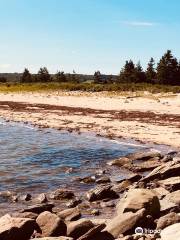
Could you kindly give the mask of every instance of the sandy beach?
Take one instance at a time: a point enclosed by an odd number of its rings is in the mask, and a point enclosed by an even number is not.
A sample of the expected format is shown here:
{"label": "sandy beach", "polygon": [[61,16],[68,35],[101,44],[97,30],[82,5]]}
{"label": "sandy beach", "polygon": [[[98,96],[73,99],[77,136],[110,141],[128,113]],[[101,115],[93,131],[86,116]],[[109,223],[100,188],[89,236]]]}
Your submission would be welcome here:
{"label": "sandy beach", "polygon": [[97,134],[107,136],[111,138],[115,137],[124,138],[132,138],[144,142],[153,142],[153,143],[169,145],[173,147],[180,147],[180,94],[172,95],[151,95],[147,93],[140,97],[131,94],[124,96],[111,93],[94,93],[72,92],[42,92],[40,93],[0,93],[0,116],[6,120],[26,122],[42,127],[52,127],[60,130],[77,131],[78,133],[92,131]]}

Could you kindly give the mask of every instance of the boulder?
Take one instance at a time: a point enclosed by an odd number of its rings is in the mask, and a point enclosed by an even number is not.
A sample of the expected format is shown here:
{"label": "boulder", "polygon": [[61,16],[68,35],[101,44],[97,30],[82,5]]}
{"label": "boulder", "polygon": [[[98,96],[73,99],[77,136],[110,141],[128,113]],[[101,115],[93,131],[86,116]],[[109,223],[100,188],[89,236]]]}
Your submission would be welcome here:
{"label": "boulder", "polygon": [[52,212],[52,208],[54,207],[54,204],[50,203],[45,203],[41,204],[38,204],[30,206],[28,206],[25,210],[24,208],[21,212],[23,213],[24,212],[31,212],[39,214],[45,211],[49,211]]}
{"label": "boulder", "polygon": [[38,214],[30,212],[18,213],[20,212],[14,212],[16,213],[12,213],[11,216],[15,218],[27,218],[34,219],[35,220],[38,216]]}
{"label": "boulder", "polygon": [[51,193],[49,197],[52,199],[57,200],[68,199],[72,199],[74,197],[74,193],[72,191],[65,189],[57,189],[57,190],[52,193]]}
{"label": "boulder", "polygon": [[121,193],[125,191],[127,188],[128,190],[129,185],[130,187],[132,183],[130,182],[132,181],[126,180],[122,181],[121,183],[115,184],[112,188],[112,190],[116,192],[117,193]]}
{"label": "boulder", "polygon": [[102,231],[105,227],[107,225],[103,224],[98,224],[100,225],[97,225],[90,229],[89,231],[79,238],[77,239],[80,240],[89,240],[96,239],[96,235]]}
{"label": "boulder", "polygon": [[153,180],[156,179],[166,179],[164,178],[179,176],[180,168],[180,159],[178,160],[174,160],[174,161],[161,164],[162,165],[158,167],[154,169],[154,170],[141,180],[142,181],[148,182]]}
{"label": "boulder", "polygon": [[145,152],[138,152],[130,154],[127,155],[127,156],[119,158],[120,159],[117,159],[113,160],[107,163],[110,165],[115,165],[120,167],[131,164],[132,163],[135,161],[142,161],[153,160],[155,157],[157,161],[158,160],[163,157],[161,155],[158,151],[147,151]]}
{"label": "boulder", "polygon": [[79,207],[75,207],[75,208],[66,209],[62,211],[57,213],[58,216],[62,219],[68,221],[73,221],[77,220],[81,217],[81,213],[79,209],[77,208]]}
{"label": "boulder", "polygon": [[103,231],[110,233],[114,238],[118,238],[120,234],[134,233],[135,228],[138,226],[140,226],[141,223],[145,217],[145,209],[142,209],[134,213],[130,212],[119,214],[111,220],[107,222],[107,226],[106,227]]}
{"label": "boulder", "polygon": [[180,190],[178,190],[173,192],[172,192],[166,195],[166,197],[164,199],[171,202],[176,204],[180,206]]}
{"label": "boulder", "polygon": [[38,195],[36,199],[37,202],[41,204],[42,203],[46,203],[48,201],[46,195],[47,194],[42,193]]}
{"label": "boulder", "polygon": [[160,209],[161,215],[162,215],[166,214],[170,212],[174,212],[174,211],[176,212],[180,210],[179,206],[176,204],[167,200],[165,198],[161,200],[160,201]]}
{"label": "boulder", "polygon": [[180,223],[176,223],[176,224],[171,225],[167,227],[161,231],[161,239],[164,240],[179,240],[180,238]]}
{"label": "boulder", "polygon": [[42,236],[47,236],[45,237],[54,236],[64,236],[66,235],[66,231],[67,229],[66,225],[57,215],[47,211],[46,211],[42,213],[41,213],[36,220],[37,223],[41,230],[42,234]]}
{"label": "boulder", "polygon": [[79,220],[71,222],[67,225],[67,236],[77,239],[82,236],[90,230],[90,229],[94,227],[94,225],[90,220],[84,219],[79,219]]}
{"label": "boulder", "polygon": [[116,192],[112,190],[112,186],[110,185],[99,185],[99,186],[87,192],[86,197],[87,195],[87,198],[90,202],[104,199],[114,199],[119,197],[119,196]]}
{"label": "boulder", "polygon": [[166,179],[158,181],[158,184],[163,187],[174,191],[176,190],[180,190],[180,176],[176,176],[178,177],[173,177]]}
{"label": "boulder", "polygon": [[97,184],[110,183],[111,181],[109,177],[108,176],[104,176],[102,177],[97,179],[96,182]]}
{"label": "boulder", "polygon": [[158,216],[158,215],[160,211],[160,205],[158,197],[155,194],[152,190],[146,189],[130,189],[125,196],[121,199],[117,205],[117,210],[118,214],[128,212],[135,212],[143,208],[145,208],[146,212],[146,214],[154,216]]}
{"label": "boulder", "polygon": [[35,229],[39,228],[38,227],[35,221],[35,220],[27,218],[14,218],[7,214],[7,215],[4,216],[0,218],[0,239],[5,240],[15,240],[19,239],[24,240],[29,240]]}
{"label": "boulder", "polygon": [[157,224],[157,229],[160,229],[161,230],[168,226],[173,224],[178,223],[180,222],[180,216],[174,212],[172,212],[168,214],[163,216],[162,217],[158,219]]}
{"label": "boulder", "polygon": [[162,187],[156,187],[158,188],[153,188],[153,190],[159,199],[161,199],[169,193],[169,191]]}
{"label": "boulder", "polygon": [[66,203],[66,206],[70,208],[74,208],[75,207],[81,203],[82,203],[82,200],[77,198],[73,199],[70,200],[70,201]]}

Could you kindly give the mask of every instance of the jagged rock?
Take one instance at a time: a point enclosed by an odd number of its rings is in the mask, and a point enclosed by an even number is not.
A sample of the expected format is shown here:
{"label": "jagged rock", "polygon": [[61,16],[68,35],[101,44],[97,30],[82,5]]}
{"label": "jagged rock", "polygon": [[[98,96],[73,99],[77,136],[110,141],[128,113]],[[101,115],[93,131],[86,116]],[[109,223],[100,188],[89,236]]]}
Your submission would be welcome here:
{"label": "jagged rock", "polygon": [[164,199],[168,201],[172,202],[178,205],[180,205],[180,190],[179,190],[172,192],[166,195],[166,197]]}
{"label": "jagged rock", "polygon": [[18,213],[20,212],[16,212],[10,215],[15,218],[27,218],[34,219],[35,220],[38,216],[38,214],[30,212]]}
{"label": "jagged rock", "polygon": [[174,212],[172,212],[168,214],[163,216],[162,217],[158,219],[157,224],[157,229],[160,229],[161,230],[168,226],[173,224],[178,223],[180,222],[180,216]]}
{"label": "jagged rock", "polygon": [[133,163],[135,161],[146,161],[151,159],[152,160],[154,158],[158,159],[162,158],[162,155],[157,151],[150,151],[146,152],[138,152],[131,154],[128,155],[124,157],[119,158],[109,162],[108,164],[111,165],[115,165],[120,167],[125,165],[128,164],[126,165]]}
{"label": "jagged rock", "polygon": [[66,206],[70,208],[74,208],[75,207],[81,203],[82,203],[82,200],[77,198],[75,199],[73,199],[66,203]]}
{"label": "jagged rock", "polygon": [[135,227],[139,226],[140,222],[145,218],[145,209],[142,209],[136,212],[137,213],[128,212],[120,214],[119,214],[114,218],[108,222],[106,228],[102,231],[105,231],[111,234],[114,238],[118,238],[120,234],[129,233],[129,232],[134,233],[134,231]]}
{"label": "jagged rock", "polygon": [[170,192],[165,189],[166,188],[161,187],[157,187],[159,188],[153,188],[153,190],[158,197],[160,199],[161,199],[169,193]]}
{"label": "jagged rock", "polygon": [[76,208],[72,208],[64,210],[56,214],[60,217],[60,218],[65,220],[68,221],[73,221],[77,220],[81,217],[81,213],[79,209],[77,208],[79,207],[74,207]]}
{"label": "jagged rock", "polygon": [[9,215],[8,214],[0,218],[0,239],[5,240],[15,240],[19,239],[24,240],[29,240],[35,229],[39,228],[38,227],[35,221],[36,220],[25,218],[13,218]]}
{"label": "jagged rock", "polygon": [[74,197],[74,193],[72,191],[65,189],[57,189],[55,192],[51,193],[49,197],[52,199],[57,200],[68,199],[72,199]]}
{"label": "jagged rock", "polygon": [[94,225],[90,220],[84,219],[79,219],[79,220],[71,222],[67,225],[67,236],[69,236],[73,238],[77,239],[82,236],[86,233],[92,228],[94,227]]}
{"label": "jagged rock", "polygon": [[158,197],[155,194],[152,190],[144,189],[130,189],[125,196],[121,199],[117,205],[117,210],[118,214],[131,211],[134,212],[135,212],[143,208],[147,209],[146,210],[146,214],[154,216],[156,216],[159,214],[160,210],[160,205]]}
{"label": "jagged rock", "polygon": [[22,201],[30,201],[32,198],[31,194],[27,193],[28,194],[25,194],[19,197],[19,200]]}
{"label": "jagged rock", "polygon": [[64,236],[66,235],[66,231],[67,229],[66,225],[57,215],[47,211],[41,213],[36,220],[36,221],[42,232],[42,236],[47,236],[45,237],[54,236]]}
{"label": "jagged rock", "polygon": [[180,160],[174,160],[174,161],[161,164],[162,165],[158,167],[154,169],[154,170],[141,180],[141,181],[150,182],[151,180],[158,179],[166,179],[164,178],[179,176],[180,168]]}
{"label": "jagged rock", "polygon": [[85,176],[87,177],[79,178],[79,180],[80,182],[85,183],[94,183],[96,181],[96,177],[94,176]]}
{"label": "jagged rock", "polygon": [[175,212],[179,210],[179,206],[176,204],[165,199],[165,198],[161,200],[160,201],[160,207],[161,215],[163,215],[173,211],[174,212],[175,210]]}
{"label": "jagged rock", "polygon": [[48,201],[46,195],[47,194],[42,193],[38,195],[36,199],[37,202],[42,203],[46,203]]}
{"label": "jagged rock", "polygon": [[158,182],[160,185],[161,186],[168,189],[175,191],[176,190],[180,190],[180,176],[176,177],[173,177],[166,179],[158,181]]}
{"label": "jagged rock", "polygon": [[96,182],[97,184],[110,183],[111,181],[109,177],[108,176],[104,176],[102,177],[97,179]]}
{"label": "jagged rock", "polygon": [[52,212],[52,208],[54,207],[54,204],[50,203],[45,203],[43,204],[38,204],[30,206],[25,209],[24,209],[20,212],[24,213],[22,212],[31,212],[39,214],[45,211],[49,211]]}
{"label": "jagged rock", "polygon": [[96,234],[97,234],[102,231],[105,227],[107,225],[103,224],[101,224],[96,226],[95,226],[89,230],[89,231],[79,238],[77,239],[80,240],[89,240],[96,239]]}
{"label": "jagged rock", "polygon": [[171,225],[167,227],[161,231],[161,239],[164,240],[179,240],[180,238],[180,223],[176,223],[176,224]]}
{"label": "jagged rock", "polygon": [[112,186],[110,185],[101,185],[97,187],[88,191],[86,195],[88,200],[91,202],[94,201],[105,199],[114,199],[119,197],[119,195],[115,192],[112,190]]}
{"label": "jagged rock", "polygon": [[127,188],[128,190],[128,187],[132,184],[131,181],[127,180],[122,181],[121,183],[115,184],[112,188],[112,190],[116,192],[117,193],[121,193],[125,191]]}

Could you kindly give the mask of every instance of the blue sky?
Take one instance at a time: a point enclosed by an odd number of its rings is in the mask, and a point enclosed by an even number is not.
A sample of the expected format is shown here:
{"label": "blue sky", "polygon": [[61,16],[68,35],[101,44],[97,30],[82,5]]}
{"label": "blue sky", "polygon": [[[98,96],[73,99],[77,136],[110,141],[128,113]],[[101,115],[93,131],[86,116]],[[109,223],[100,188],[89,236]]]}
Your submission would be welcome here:
{"label": "blue sky", "polygon": [[158,60],[167,49],[171,49],[176,56],[180,58],[180,0],[0,0],[0,72],[22,72],[25,67],[28,67],[30,71],[35,72],[42,66],[47,66],[51,73],[58,71],[57,69],[72,73],[73,69],[78,73],[94,73],[95,70],[99,70],[103,73],[109,73],[118,74],[126,59],[133,59],[136,63],[139,59],[144,67],[151,56]]}

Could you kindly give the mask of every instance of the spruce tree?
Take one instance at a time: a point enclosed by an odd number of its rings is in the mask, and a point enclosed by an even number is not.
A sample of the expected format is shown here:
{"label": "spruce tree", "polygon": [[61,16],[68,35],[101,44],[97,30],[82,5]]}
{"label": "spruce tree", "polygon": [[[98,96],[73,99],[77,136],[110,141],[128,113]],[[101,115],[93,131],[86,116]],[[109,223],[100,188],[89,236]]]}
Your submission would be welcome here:
{"label": "spruce tree", "polygon": [[156,77],[156,71],[154,65],[155,67],[155,62],[153,58],[151,58],[147,66],[146,73],[145,71],[146,77],[146,81],[149,83],[153,83],[155,81]]}
{"label": "spruce tree", "polygon": [[174,85],[177,84],[178,78],[178,63],[177,59],[173,56],[170,50],[166,50],[168,51],[163,55],[158,64],[157,69],[157,79],[159,83],[164,84]]}
{"label": "spruce tree", "polygon": [[21,82],[24,83],[32,82],[32,76],[28,69],[26,68],[25,68],[21,78]]}
{"label": "spruce tree", "polygon": [[46,67],[42,67],[44,68],[40,68],[40,70],[38,72],[37,76],[37,80],[40,82],[50,82],[51,81],[51,77]]}

